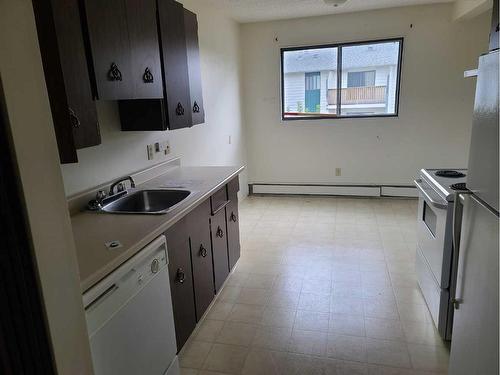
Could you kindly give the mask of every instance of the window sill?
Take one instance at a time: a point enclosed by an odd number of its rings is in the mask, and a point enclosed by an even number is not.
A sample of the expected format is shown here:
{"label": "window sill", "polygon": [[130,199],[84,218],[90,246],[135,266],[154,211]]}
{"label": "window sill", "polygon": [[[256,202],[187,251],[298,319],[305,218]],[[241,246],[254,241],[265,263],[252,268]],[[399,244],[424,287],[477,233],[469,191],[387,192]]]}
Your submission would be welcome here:
{"label": "window sill", "polygon": [[384,118],[399,117],[399,114],[382,114],[378,115],[342,115],[344,116],[331,115],[306,116],[288,117],[282,116],[282,121],[287,121],[316,120],[349,119],[365,119],[374,118],[372,119],[380,118]]}

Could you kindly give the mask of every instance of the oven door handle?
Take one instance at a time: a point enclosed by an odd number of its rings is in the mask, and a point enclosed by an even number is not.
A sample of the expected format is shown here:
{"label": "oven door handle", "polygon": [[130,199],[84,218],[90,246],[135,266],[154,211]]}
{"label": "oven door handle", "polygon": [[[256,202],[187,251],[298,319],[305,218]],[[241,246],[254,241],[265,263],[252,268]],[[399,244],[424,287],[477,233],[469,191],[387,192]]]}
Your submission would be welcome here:
{"label": "oven door handle", "polygon": [[422,181],[420,180],[414,180],[414,184],[423,195],[425,199],[431,203],[434,206],[438,208],[445,209],[447,208],[447,203],[440,202],[433,199],[425,190],[422,186],[420,182]]}

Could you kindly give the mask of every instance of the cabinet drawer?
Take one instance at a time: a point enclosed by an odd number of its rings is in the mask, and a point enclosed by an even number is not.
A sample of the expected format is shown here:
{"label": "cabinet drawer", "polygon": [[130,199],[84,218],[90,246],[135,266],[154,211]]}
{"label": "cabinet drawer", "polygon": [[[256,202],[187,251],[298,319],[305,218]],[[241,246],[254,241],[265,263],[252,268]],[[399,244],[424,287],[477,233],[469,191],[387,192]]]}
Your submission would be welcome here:
{"label": "cabinet drawer", "polygon": [[197,208],[189,214],[188,218],[190,234],[191,253],[196,311],[196,315],[197,321],[199,321],[214,298],[214,293],[213,264],[210,240],[210,204],[208,199]]}
{"label": "cabinet drawer", "polygon": [[216,215],[219,211],[223,211],[223,208],[228,204],[228,200],[226,186],[224,186],[212,195],[210,199],[211,203],[211,213],[212,215]]}
{"label": "cabinet drawer", "polygon": [[214,273],[215,292],[218,292],[229,274],[229,271],[226,225],[225,209],[223,209],[210,218],[210,222],[212,246],[212,250]]}
{"label": "cabinet drawer", "polygon": [[231,200],[235,198],[237,198],[237,191],[238,193],[240,189],[239,180],[239,176],[238,176],[234,178],[225,186],[227,186],[227,190],[228,198]]}

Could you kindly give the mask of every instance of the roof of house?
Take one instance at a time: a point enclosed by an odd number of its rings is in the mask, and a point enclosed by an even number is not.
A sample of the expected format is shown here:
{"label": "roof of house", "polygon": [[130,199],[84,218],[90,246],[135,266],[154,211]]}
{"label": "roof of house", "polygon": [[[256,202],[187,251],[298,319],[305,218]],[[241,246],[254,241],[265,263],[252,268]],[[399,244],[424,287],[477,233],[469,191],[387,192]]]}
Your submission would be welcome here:
{"label": "roof of house", "polygon": [[[346,46],[342,48],[342,63],[345,68],[352,68],[371,67],[387,65],[396,65],[398,61],[398,56],[399,42],[386,42],[375,44],[366,45]],[[308,72],[330,70],[336,70],[337,60],[337,48],[318,48],[316,49],[311,49],[291,51],[285,51],[284,58],[284,73],[304,72]]]}

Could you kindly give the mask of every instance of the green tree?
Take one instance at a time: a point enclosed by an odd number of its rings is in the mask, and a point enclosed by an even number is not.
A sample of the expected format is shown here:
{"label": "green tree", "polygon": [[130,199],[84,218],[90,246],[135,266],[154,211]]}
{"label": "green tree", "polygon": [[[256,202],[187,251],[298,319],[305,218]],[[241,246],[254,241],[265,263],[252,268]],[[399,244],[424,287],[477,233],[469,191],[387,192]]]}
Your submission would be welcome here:
{"label": "green tree", "polygon": [[297,112],[302,113],[300,112],[304,112],[303,104],[302,101],[298,101],[297,104]]}

